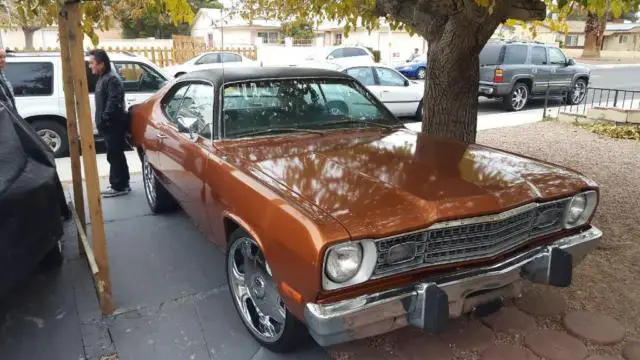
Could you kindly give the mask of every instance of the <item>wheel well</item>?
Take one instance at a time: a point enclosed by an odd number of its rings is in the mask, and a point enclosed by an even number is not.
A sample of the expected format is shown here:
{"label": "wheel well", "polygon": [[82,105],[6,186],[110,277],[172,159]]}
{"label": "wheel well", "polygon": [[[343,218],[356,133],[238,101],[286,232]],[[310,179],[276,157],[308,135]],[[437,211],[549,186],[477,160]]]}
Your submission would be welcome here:
{"label": "wheel well", "polygon": [[585,81],[586,85],[590,84],[589,83],[589,78],[586,76],[578,76],[576,80],[576,81],[581,79]]}
{"label": "wheel well", "polygon": [[522,78],[524,79],[519,79],[515,82],[518,83],[524,83],[527,87],[529,91],[530,92],[531,92],[532,86],[533,84],[531,79],[527,78]]}
{"label": "wheel well", "polygon": [[25,122],[26,121],[31,124],[37,121],[53,120],[61,125],[66,129],[67,125],[67,121],[65,117],[54,115],[35,115],[37,116],[33,116],[25,118]]}
{"label": "wheel well", "polygon": [[225,233],[225,242],[227,242],[231,234],[241,226],[238,223],[232,219],[228,217],[225,217],[223,222]]}
{"label": "wheel well", "polygon": [[176,78],[185,74],[185,72],[179,72],[175,74],[174,77],[176,77]]}

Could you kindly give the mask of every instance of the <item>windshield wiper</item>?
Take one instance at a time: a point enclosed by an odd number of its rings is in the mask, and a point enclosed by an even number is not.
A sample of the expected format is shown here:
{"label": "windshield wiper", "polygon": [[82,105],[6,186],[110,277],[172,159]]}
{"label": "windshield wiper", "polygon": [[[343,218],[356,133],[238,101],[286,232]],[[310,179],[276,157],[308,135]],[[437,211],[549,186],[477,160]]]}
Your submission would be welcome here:
{"label": "windshield wiper", "polygon": [[298,132],[303,132],[321,135],[322,135],[326,134],[322,131],[302,128],[269,128],[271,129],[260,130],[253,132],[243,134],[243,136],[251,136],[265,134],[275,133]]}
{"label": "windshield wiper", "polygon": [[349,124],[366,124],[381,127],[389,130],[398,128],[402,126],[401,124],[393,125],[384,124],[372,121],[365,120],[347,119],[345,120],[335,121],[318,124],[320,126],[330,125]]}

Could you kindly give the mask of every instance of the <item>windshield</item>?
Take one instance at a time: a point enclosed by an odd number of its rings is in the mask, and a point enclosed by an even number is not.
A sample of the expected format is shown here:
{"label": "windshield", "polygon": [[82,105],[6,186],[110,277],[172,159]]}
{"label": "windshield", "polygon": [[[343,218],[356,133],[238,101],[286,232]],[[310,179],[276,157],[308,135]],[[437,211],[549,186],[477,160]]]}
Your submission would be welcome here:
{"label": "windshield", "polygon": [[305,130],[324,130],[340,128],[371,127],[389,128],[389,126],[401,126],[402,124],[372,98],[370,94],[354,81],[346,79],[282,79],[228,84],[224,86],[223,105],[224,138],[236,138],[268,133],[275,134],[281,129],[286,133],[296,129]]}

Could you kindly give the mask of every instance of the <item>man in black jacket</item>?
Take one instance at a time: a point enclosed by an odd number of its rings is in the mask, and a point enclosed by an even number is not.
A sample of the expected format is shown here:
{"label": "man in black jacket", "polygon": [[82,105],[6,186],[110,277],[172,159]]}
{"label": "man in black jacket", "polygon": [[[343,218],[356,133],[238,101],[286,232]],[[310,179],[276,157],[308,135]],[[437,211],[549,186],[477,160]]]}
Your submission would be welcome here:
{"label": "man in black jacket", "polygon": [[107,159],[110,165],[109,181],[111,186],[102,192],[103,197],[111,197],[125,195],[131,191],[129,184],[130,176],[127,161],[124,153],[125,147],[126,117],[123,85],[119,76],[112,68],[110,60],[106,52],[102,48],[89,51],[90,56],[89,65],[93,74],[99,76],[95,90],[95,119],[97,129],[104,138],[107,149]]}

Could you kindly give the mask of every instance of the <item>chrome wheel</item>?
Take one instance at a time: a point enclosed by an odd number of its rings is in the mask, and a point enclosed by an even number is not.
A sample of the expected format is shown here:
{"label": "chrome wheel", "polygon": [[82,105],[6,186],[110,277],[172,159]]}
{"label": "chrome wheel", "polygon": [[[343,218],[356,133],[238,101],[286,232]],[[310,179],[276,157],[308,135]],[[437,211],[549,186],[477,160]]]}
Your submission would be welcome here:
{"label": "chrome wheel", "polygon": [[419,70],[417,75],[418,79],[425,79],[426,77],[426,69],[421,69]]}
{"label": "chrome wheel", "polygon": [[573,91],[572,91],[571,95],[571,99],[573,104],[578,104],[583,101],[584,98],[586,94],[586,85],[584,81],[580,80],[578,80],[574,85]]}
{"label": "chrome wheel", "polygon": [[268,343],[275,343],[281,338],[285,328],[285,323],[287,314],[284,302],[279,293],[277,286],[272,278],[270,269],[259,247],[255,241],[247,237],[241,237],[234,241],[229,250],[227,262],[227,273],[232,296],[242,320],[250,331],[259,339]]}
{"label": "chrome wheel", "polygon": [[521,110],[526,104],[528,97],[528,90],[526,86],[524,85],[518,85],[514,90],[512,94],[511,103],[513,109],[516,110]]}
{"label": "chrome wheel", "polygon": [[54,131],[49,129],[41,129],[36,132],[43,140],[52,150],[54,153],[58,152],[62,145],[62,139],[60,135]]}
{"label": "chrome wheel", "polygon": [[156,184],[155,173],[149,162],[146,154],[144,154],[143,159],[143,180],[147,199],[151,208],[154,208],[156,204]]}

